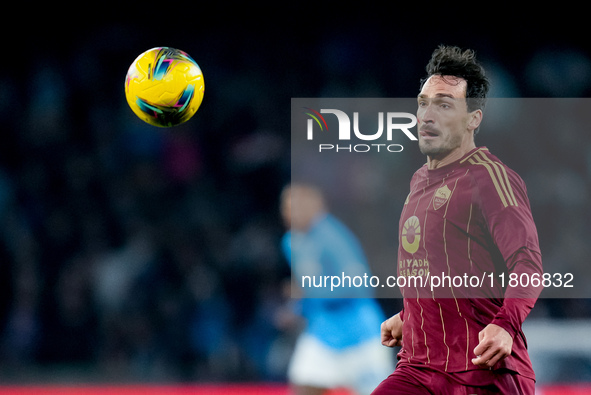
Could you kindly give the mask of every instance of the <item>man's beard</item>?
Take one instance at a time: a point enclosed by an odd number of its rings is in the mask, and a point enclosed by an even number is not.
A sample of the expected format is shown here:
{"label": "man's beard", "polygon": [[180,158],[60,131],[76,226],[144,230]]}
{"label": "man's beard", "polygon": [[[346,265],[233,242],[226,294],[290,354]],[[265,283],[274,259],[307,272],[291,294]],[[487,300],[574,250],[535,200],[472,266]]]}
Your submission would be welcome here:
{"label": "man's beard", "polygon": [[440,159],[445,157],[449,153],[461,145],[461,136],[455,136],[451,137],[447,137],[442,141],[426,141],[419,138],[419,148],[421,153],[430,157],[431,158]]}

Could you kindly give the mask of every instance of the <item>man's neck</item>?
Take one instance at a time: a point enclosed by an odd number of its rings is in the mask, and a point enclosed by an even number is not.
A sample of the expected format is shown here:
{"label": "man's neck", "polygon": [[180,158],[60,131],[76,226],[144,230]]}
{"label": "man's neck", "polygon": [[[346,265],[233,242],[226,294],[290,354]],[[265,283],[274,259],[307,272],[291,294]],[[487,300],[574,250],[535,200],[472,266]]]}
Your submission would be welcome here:
{"label": "man's neck", "polygon": [[444,156],[440,157],[442,158],[427,156],[427,165],[429,170],[432,170],[443,167],[452,163],[460,159],[469,152],[476,147],[474,141],[472,141],[469,143],[461,146],[449,152]]}

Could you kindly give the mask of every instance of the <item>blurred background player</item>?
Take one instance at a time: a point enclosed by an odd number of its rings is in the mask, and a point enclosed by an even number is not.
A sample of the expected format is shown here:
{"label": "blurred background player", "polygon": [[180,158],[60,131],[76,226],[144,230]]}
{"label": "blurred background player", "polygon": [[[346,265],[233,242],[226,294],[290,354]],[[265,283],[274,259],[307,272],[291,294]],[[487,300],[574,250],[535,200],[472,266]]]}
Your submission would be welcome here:
{"label": "blurred background player", "polygon": [[380,345],[378,328],[384,317],[382,310],[367,287],[342,287],[331,291],[329,287],[313,288],[303,287],[297,283],[303,275],[314,276],[346,275],[351,277],[371,274],[359,241],[345,225],[328,212],[322,193],[313,186],[293,183],[284,189],[281,196],[281,213],[289,230],[284,236],[282,243],[283,250],[292,268],[292,293],[301,292],[297,305],[299,314],[307,321],[305,328],[297,340],[288,371],[288,377],[297,395],[323,394],[329,388],[346,388],[360,395],[369,394],[379,383],[383,377],[393,371],[393,354]]}

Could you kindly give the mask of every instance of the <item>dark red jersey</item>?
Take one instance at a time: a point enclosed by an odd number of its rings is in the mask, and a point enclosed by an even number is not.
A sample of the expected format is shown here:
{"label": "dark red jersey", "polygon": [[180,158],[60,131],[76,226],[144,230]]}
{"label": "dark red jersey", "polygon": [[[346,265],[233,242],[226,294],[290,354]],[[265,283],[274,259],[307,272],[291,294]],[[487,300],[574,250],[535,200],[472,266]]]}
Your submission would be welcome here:
{"label": "dark red jersey", "polygon": [[[479,342],[478,333],[491,322],[507,330],[514,338],[512,354],[495,365],[493,369],[506,368],[530,378],[534,377],[521,324],[532,308],[542,289],[527,286],[531,278],[542,274],[541,256],[537,234],[523,180],[482,146],[473,150],[455,163],[430,171],[425,165],[414,174],[400,220],[398,264],[398,275],[410,279],[401,289],[404,299],[404,305],[401,315],[403,322],[403,346],[399,353],[399,363],[430,367],[445,372],[453,373],[483,369],[472,364],[473,351]],[[518,275],[523,276],[509,286],[509,280]],[[413,276],[425,282],[410,281]]]}

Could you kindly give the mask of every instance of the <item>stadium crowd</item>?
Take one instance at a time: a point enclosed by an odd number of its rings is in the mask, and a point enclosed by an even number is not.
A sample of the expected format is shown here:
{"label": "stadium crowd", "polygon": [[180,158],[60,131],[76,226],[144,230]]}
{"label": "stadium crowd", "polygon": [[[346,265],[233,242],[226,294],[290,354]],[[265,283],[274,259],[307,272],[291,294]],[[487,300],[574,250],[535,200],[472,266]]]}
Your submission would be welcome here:
{"label": "stadium crowd", "polygon": [[[285,369],[298,327],[289,313],[290,297],[284,286],[290,272],[278,249],[283,229],[278,210],[279,191],[290,180],[290,97],[407,97],[416,92],[423,65],[433,45],[410,46],[384,34],[378,39],[345,33],[321,36],[312,47],[296,38],[247,35],[221,43],[214,33],[198,42],[180,41],[177,45],[191,54],[204,70],[206,90],[203,105],[192,121],[171,130],[161,130],[142,123],[130,111],[122,93],[126,69],[137,54],[149,48],[145,39],[136,38],[121,25],[106,25],[61,50],[62,57],[41,45],[31,54],[22,54],[30,63],[22,71],[0,74],[0,113],[3,121],[0,151],[0,373],[4,381],[55,379],[61,376],[101,380],[192,381],[285,380]],[[538,135],[534,119],[529,129],[483,132],[477,137],[522,174],[528,186],[545,261],[580,262],[591,256],[591,246],[581,235],[590,234],[591,134],[570,132],[579,128],[562,128],[568,120],[556,120],[556,135]],[[495,46],[474,46],[488,64],[496,97],[584,97],[591,92],[591,56],[578,48],[535,47],[510,61],[507,53],[495,54]],[[554,317],[590,317],[591,302],[577,299],[541,300],[531,315]],[[386,310],[395,311],[399,299],[380,300]],[[403,200],[407,191],[401,188],[398,198]]]}

